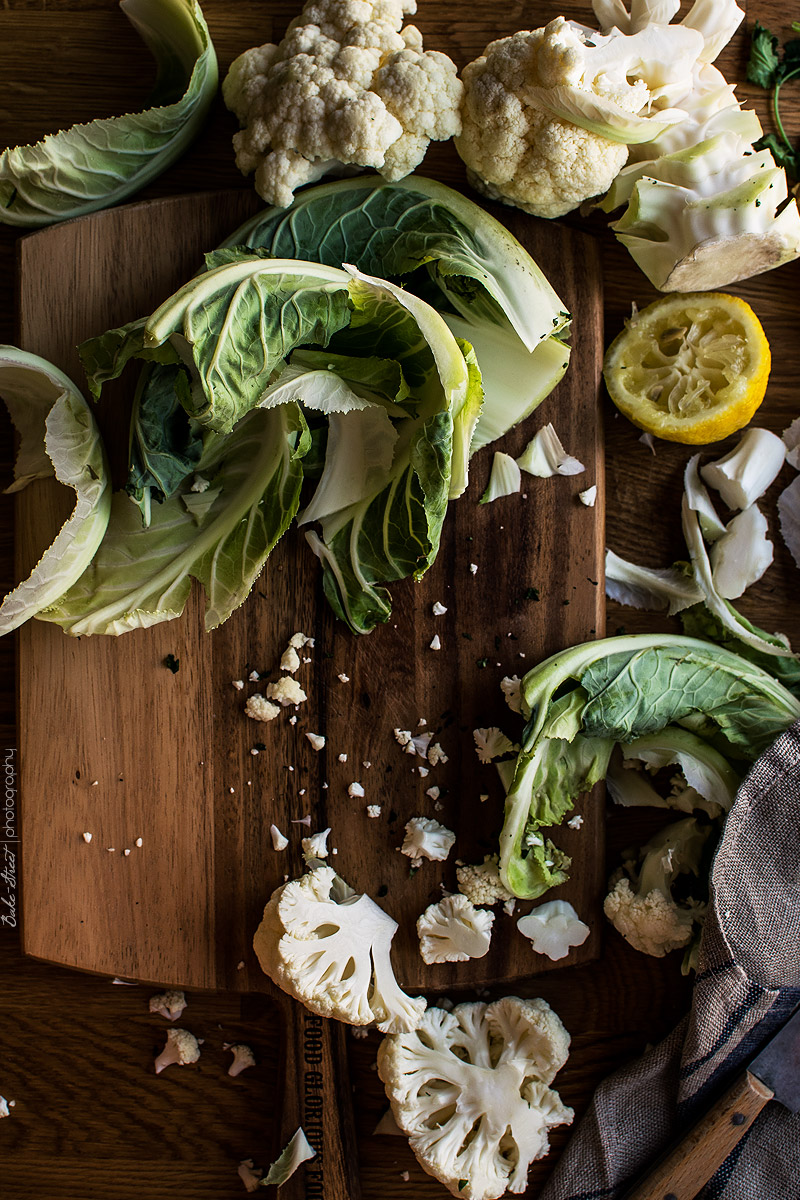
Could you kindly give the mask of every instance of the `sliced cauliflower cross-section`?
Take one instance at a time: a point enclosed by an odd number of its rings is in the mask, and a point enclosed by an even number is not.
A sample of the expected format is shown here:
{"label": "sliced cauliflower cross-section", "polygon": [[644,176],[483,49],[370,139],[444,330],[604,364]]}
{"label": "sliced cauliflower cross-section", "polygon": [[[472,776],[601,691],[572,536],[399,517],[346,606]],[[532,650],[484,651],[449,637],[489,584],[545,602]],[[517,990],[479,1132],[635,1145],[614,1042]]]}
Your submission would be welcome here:
{"label": "sliced cauliflower cross-section", "polygon": [[254,947],[263,971],[280,987],[316,1013],[355,1025],[377,1024],[384,1033],[412,1029],[418,1024],[426,1005],[424,998],[410,998],[400,989],[391,966],[390,945],[398,924],[366,895],[358,895],[343,882],[330,867],[321,866],[277,889],[269,900],[254,938]]}
{"label": "sliced cauliflower cross-section", "polygon": [[436,820],[422,817],[415,817],[406,822],[404,840],[401,847],[401,852],[418,864],[422,858],[438,861],[446,860],[455,841],[455,833]]}
{"label": "sliced cauliflower cross-section", "polygon": [[425,964],[466,961],[470,959],[483,957],[489,951],[494,913],[475,907],[464,894],[448,895],[437,903],[429,906],[417,920],[417,931],[420,941],[420,954]]}
{"label": "sliced cauliflower cross-section", "polygon": [[495,1200],[507,1191],[518,1193],[525,1191],[529,1164],[548,1153],[548,1129],[572,1121],[574,1114],[548,1086],[568,1057],[569,1035],[558,1017],[542,999],[523,1000],[511,996],[491,1003],[462,1003],[449,1011],[429,1007],[416,1031],[386,1036],[378,1051],[378,1070],[399,1127],[409,1136],[410,1144],[423,1169],[443,1183],[453,1195],[470,1200]]}
{"label": "sliced cauliflower cross-section", "polygon": [[246,51],[234,61],[223,83],[223,99],[244,127],[234,137],[237,165],[245,174],[255,171],[256,190],[267,202],[284,208],[292,202],[294,189],[343,166],[374,167],[388,180],[399,180],[419,166],[431,140],[445,140],[461,131],[460,106],[464,90],[453,63],[444,53],[423,50],[421,33],[413,26],[402,27],[404,17],[417,11],[415,0],[309,0],[278,45],[269,44]]}

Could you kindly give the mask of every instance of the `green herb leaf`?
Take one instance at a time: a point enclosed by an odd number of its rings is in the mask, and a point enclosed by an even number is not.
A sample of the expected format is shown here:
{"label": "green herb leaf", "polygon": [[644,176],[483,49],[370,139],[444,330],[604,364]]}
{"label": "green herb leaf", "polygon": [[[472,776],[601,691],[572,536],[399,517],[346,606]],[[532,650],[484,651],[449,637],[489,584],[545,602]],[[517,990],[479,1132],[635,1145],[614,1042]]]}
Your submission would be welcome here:
{"label": "green herb leaf", "polygon": [[780,62],[778,51],[778,38],[756,20],[752,33],[750,57],[748,62],[746,76],[748,81],[766,89],[770,88],[774,85]]}

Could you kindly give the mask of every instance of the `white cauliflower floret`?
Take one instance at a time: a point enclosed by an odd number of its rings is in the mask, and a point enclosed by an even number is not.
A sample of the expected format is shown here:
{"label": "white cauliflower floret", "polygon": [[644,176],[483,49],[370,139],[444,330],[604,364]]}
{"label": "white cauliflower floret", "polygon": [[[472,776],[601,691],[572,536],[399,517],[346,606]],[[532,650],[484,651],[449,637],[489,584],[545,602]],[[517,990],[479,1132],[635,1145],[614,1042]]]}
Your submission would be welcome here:
{"label": "white cauliflower floret", "polygon": [[294,189],[342,166],[373,167],[390,180],[400,179],[415,169],[423,159],[430,140],[445,140],[461,131],[460,106],[464,90],[452,61],[443,53],[423,50],[421,33],[413,26],[402,28],[404,16],[417,11],[414,0],[311,0],[291,23],[281,44],[251,48],[234,61],[223,83],[223,98],[244,128],[233,137],[237,164],[244,173],[256,172],[256,190],[270,204],[289,206]]}
{"label": "white cauliflower floret", "polygon": [[630,881],[623,876],[604,900],[604,911],[606,916],[625,939],[636,950],[655,957],[663,957],[672,950],[685,947],[691,940],[696,919],[698,914],[696,910],[676,906],[661,890],[655,889],[644,895],[638,895],[632,890]]}
{"label": "white cauliflower floret", "polygon": [[446,860],[455,841],[455,833],[445,827],[432,818],[416,817],[408,821],[405,826],[405,834],[401,851],[416,863],[422,858],[439,861]]}
{"label": "white cauliflower floret", "polygon": [[223,1043],[223,1049],[232,1051],[233,1059],[228,1069],[228,1075],[235,1078],[245,1070],[250,1068],[256,1066],[256,1060],[251,1047],[242,1043]]}
{"label": "white cauliflower floret", "polygon": [[468,864],[457,867],[456,872],[459,891],[466,896],[473,904],[484,905],[492,905],[500,901],[507,902],[513,900],[512,893],[505,887],[500,877],[498,855],[486,856],[482,864]]}
{"label": "white cauliflower floret", "polygon": [[308,697],[297,680],[288,675],[281,677],[277,682],[267,684],[267,695],[270,700],[277,701],[281,706],[297,705],[306,701]]}
{"label": "white cauliflower floret", "polygon": [[521,933],[530,939],[534,950],[554,961],[566,957],[571,948],[582,945],[590,934],[590,927],[580,920],[573,906],[564,900],[553,900],[540,905],[529,913],[518,920],[517,926]]}
{"label": "white cauliflower floret", "polygon": [[489,763],[494,759],[518,749],[498,727],[473,729],[473,736],[479,760],[483,763]]}
{"label": "white cauliflower floret", "polygon": [[420,954],[426,964],[464,961],[485,956],[489,949],[494,918],[494,913],[476,908],[464,894],[446,896],[436,904],[430,905],[417,920],[417,931],[420,941]]}
{"label": "white cauliflower floret", "polygon": [[160,1015],[172,1021],[176,1020],[180,1016],[187,1006],[184,992],[177,990],[169,990],[153,996],[149,999],[149,1013]]}
{"label": "white cauliflower floret", "polygon": [[200,1056],[200,1051],[198,1039],[188,1031],[180,1028],[171,1028],[167,1034],[167,1041],[164,1049],[155,1061],[155,1072],[160,1073],[168,1066],[174,1064],[182,1066],[196,1062]]}
{"label": "white cauliflower floret", "polygon": [[295,647],[289,646],[284,652],[280,661],[280,670],[284,671],[290,674],[294,674],[300,667],[300,659]]}
{"label": "white cauliflower floret", "polygon": [[[518,32],[489,44],[481,56],[464,68],[463,130],[455,145],[467,167],[469,181],[483,194],[542,217],[558,217],[578,206],[583,200],[606,192],[628,159],[627,143],[653,137],[668,124],[678,120],[677,110],[663,111],[673,94],[686,92],[692,69],[704,47],[702,35],[682,26],[652,26],[627,37],[617,28],[608,35],[584,33],[560,16],[541,29]],[[642,130],[643,117],[652,121],[652,131]],[[598,125],[614,135],[614,139],[596,131]],[[593,129],[574,123],[585,119]]]}
{"label": "white cauliflower floret", "polygon": [[246,715],[252,719],[263,722],[267,722],[276,718],[280,712],[280,705],[272,703],[259,693],[255,693],[247,699],[244,710]]}
{"label": "white cauliflower floret", "polygon": [[378,1051],[378,1069],[398,1125],[409,1137],[409,1142],[423,1169],[443,1183],[453,1195],[470,1200],[495,1200],[507,1191],[517,1193],[525,1191],[529,1164],[548,1153],[548,1129],[572,1121],[573,1113],[548,1086],[568,1057],[569,1037],[560,1020],[544,1001],[509,997],[490,1003],[463,1003],[451,1009],[428,1008],[417,1031],[385,1037]]}
{"label": "white cauliflower floret", "polygon": [[412,1029],[418,1024],[426,1004],[424,998],[409,998],[398,986],[391,966],[390,945],[398,924],[366,895],[356,895],[328,866],[321,866],[275,890],[265,908],[263,918],[254,937],[254,947],[263,971],[280,987],[316,1013],[355,1025],[377,1024],[383,1032]]}

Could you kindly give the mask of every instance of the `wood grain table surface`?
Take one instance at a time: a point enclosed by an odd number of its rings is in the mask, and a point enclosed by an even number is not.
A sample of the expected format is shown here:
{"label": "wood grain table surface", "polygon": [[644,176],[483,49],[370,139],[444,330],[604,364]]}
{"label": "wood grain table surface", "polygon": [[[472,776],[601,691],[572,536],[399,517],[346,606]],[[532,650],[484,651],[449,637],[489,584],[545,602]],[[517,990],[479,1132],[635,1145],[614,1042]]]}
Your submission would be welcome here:
{"label": "wood grain table surface", "polygon": [[[152,1055],[163,1044],[164,1022],[148,1013],[149,990],[59,968],[22,956],[17,929],[6,919],[0,927],[0,1094],[15,1102],[10,1119],[0,1122],[0,1196],[7,1200],[56,1195],[61,1200],[232,1200],[246,1193],[235,1171],[240,1158],[269,1162],[281,1104],[276,1077],[281,1027],[266,997],[225,993],[190,993],[185,1023],[206,1041],[198,1067],[153,1076]],[[0,146],[24,144],[72,123],[141,107],[152,76],[152,64],[113,0],[0,0]],[[600,962],[554,972],[516,991],[544,996],[558,1011],[573,1036],[573,1056],[557,1080],[561,1095],[580,1115],[601,1078],[671,1030],[689,1006],[691,983],[680,975],[678,952],[661,961],[637,954],[608,929]],[[650,566],[666,565],[684,554],[679,518],[681,475],[689,450],[660,443],[653,454],[606,400],[607,545]],[[443,1199],[446,1190],[420,1170],[403,1139],[372,1135],[386,1104],[374,1067],[379,1034],[349,1041],[364,1200]],[[800,411],[799,262],[730,289],[748,299],[761,318],[773,350],[772,376],[758,422],[780,433]],[[442,34],[427,45],[443,45],[462,67],[492,36],[541,25],[559,13],[593,24],[588,5],[508,1],[495,29],[477,14],[494,9],[492,0],[473,8],[439,0],[422,0],[428,27]],[[205,133],[182,160],[136,198],[251,185],[236,170],[229,142],[236,123],[218,98]],[[206,0],[203,6],[223,71],[244,48],[278,38],[297,8],[283,0]],[[793,474],[787,467],[767,497],[766,509],[776,540],[775,564],[739,605],[747,617],[768,628],[781,630],[800,646],[800,612],[795,599],[800,576],[777,536],[774,499]],[[604,255],[606,340],[618,332],[632,304],[645,305],[656,295],[605,227],[605,219],[571,217],[599,237]],[[748,20],[718,63],[769,126],[766,96],[743,83],[751,23],[756,17],[784,36],[796,12],[774,0],[748,8]],[[0,727],[5,761],[13,763],[16,744],[14,639],[0,640]],[[14,342],[14,271],[16,231],[0,225],[0,342]],[[645,839],[653,817],[610,812],[608,857],[613,862],[622,846]],[[608,603],[608,633],[670,628],[669,621]],[[13,504],[0,499],[0,590],[13,584]],[[227,1077],[223,1041],[245,1040],[255,1048],[259,1065],[236,1079]],[[463,171],[451,147],[433,146],[423,170],[462,187]],[[528,1195],[535,1196],[568,1138],[568,1130],[553,1136],[553,1154],[531,1171]],[[13,440],[5,412],[0,417],[0,483],[10,482]],[[798,95],[787,88],[788,129],[800,132]],[[0,881],[6,914],[15,889]],[[170,253],[155,241],[152,253]]]}

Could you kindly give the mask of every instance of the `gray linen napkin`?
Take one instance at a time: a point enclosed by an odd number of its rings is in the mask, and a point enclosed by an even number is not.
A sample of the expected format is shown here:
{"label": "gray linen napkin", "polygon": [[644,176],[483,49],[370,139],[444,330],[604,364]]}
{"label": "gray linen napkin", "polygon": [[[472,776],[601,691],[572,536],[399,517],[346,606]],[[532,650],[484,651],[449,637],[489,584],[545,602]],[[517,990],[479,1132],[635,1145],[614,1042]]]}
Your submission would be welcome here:
{"label": "gray linen napkin", "polygon": [[[599,1086],[588,1109],[538,1200],[609,1200],[622,1194],[684,1127],[699,1117],[785,1021],[800,1001],[800,725],[798,721],[756,762],[741,787],[727,820],[711,873],[712,899],[703,934],[691,1012],[670,1036],[638,1060],[618,1070]],[[776,1103],[769,1103],[733,1153],[699,1195],[705,1200],[800,1200],[800,1118]]]}

